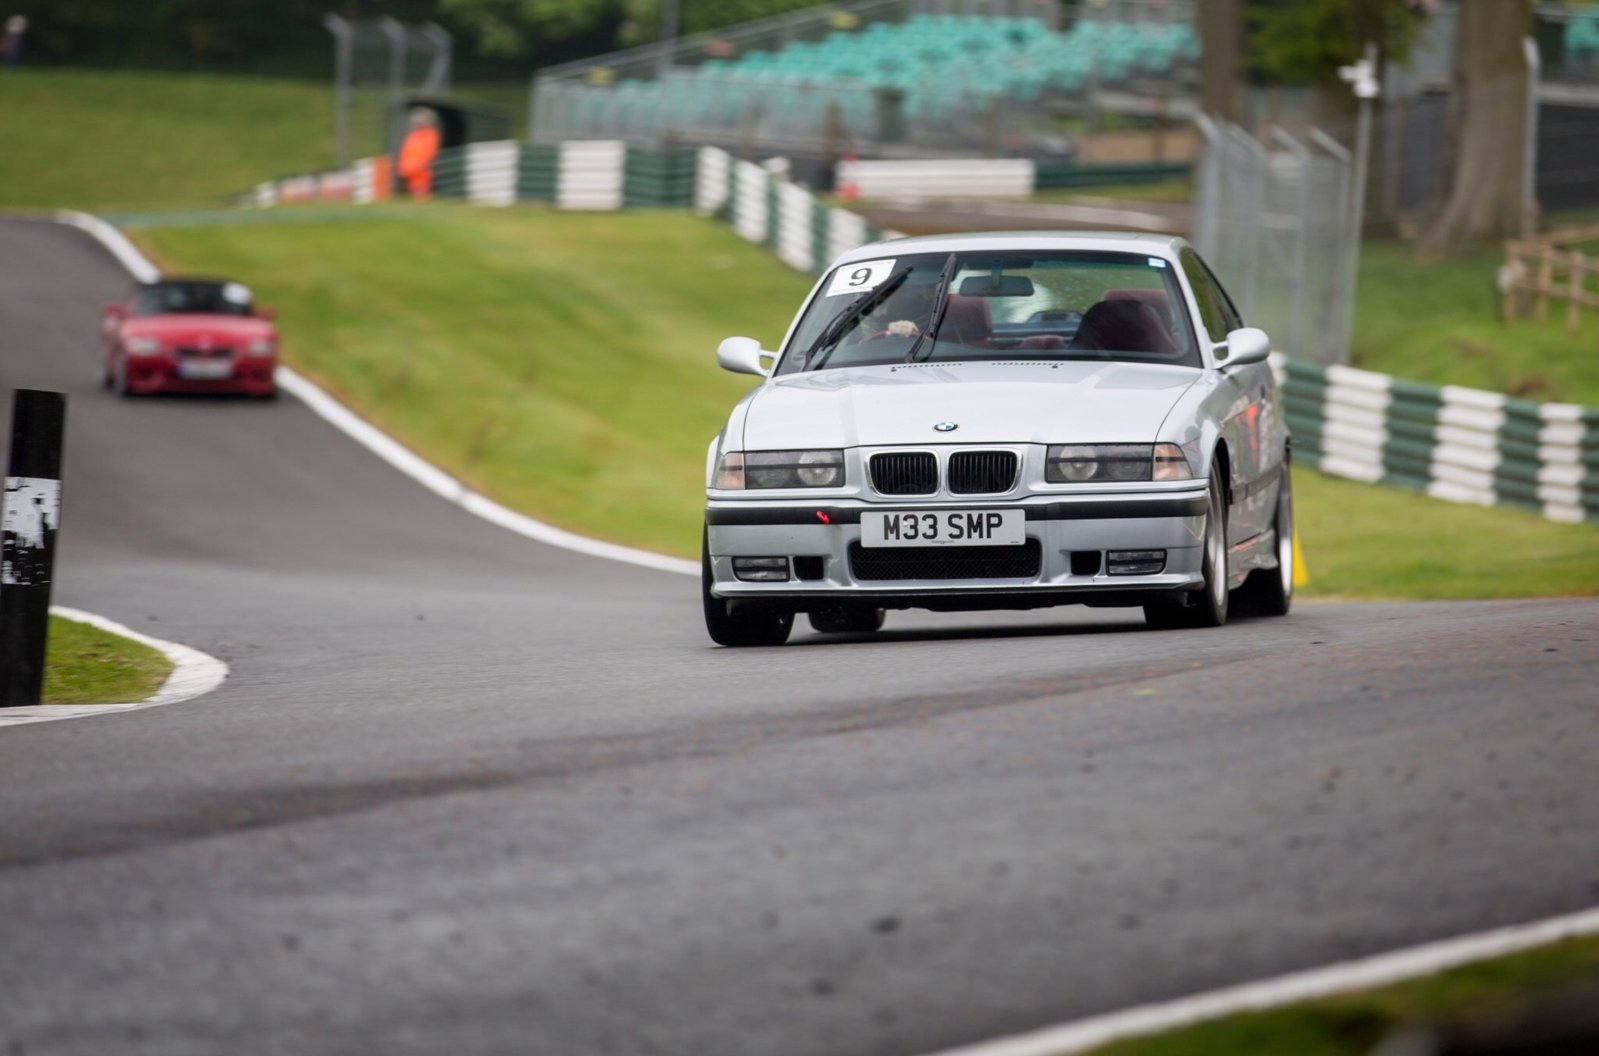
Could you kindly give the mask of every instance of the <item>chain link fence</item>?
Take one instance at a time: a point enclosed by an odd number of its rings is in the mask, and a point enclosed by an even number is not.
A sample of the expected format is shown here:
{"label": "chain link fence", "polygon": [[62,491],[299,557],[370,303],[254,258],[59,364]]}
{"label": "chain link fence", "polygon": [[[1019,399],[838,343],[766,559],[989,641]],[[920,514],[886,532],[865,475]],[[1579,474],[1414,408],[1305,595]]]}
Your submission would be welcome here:
{"label": "chain link fence", "polygon": [[1274,127],[1262,141],[1236,125],[1199,118],[1204,147],[1196,175],[1194,242],[1232,295],[1247,322],[1270,332],[1278,349],[1291,357],[1327,364],[1346,364],[1349,359],[1354,269],[1358,247],[1352,205],[1353,174],[1350,152],[1318,128],[1301,138]]}
{"label": "chain link fence", "polygon": [[410,27],[391,17],[351,20],[329,13],[322,23],[332,36],[335,48],[335,128],[338,165],[347,165],[352,157],[391,152],[396,149],[406,130],[405,102],[411,97],[441,97],[450,89],[453,46],[451,35],[434,23]]}

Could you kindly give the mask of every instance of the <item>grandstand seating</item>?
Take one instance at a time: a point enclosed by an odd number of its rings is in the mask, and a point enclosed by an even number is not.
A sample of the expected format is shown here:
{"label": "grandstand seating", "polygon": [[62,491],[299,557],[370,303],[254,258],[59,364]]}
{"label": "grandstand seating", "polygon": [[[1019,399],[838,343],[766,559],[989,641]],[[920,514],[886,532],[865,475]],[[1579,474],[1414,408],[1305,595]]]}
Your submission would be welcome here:
{"label": "grandstand seating", "polygon": [[1599,11],[1590,11],[1577,12],[1565,23],[1563,44],[1567,60],[1577,65],[1592,64],[1599,56]]}
{"label": "grandstand seating", "polygon": [[565,135],[649,138],[664,131],[731,130],[755,122],[761,135],[821,137],[831,109],[854,134],[876,129],[883,89],[898,94],[899,116],[911,127],[934,127],[1002,100],[1030,105],[1051,96],[1081,97],[1093,83],[1114,84],[1138,74],[1166,75],[1191,64],[1198,56],[1198,39],[1186,23],[1136,23],[1082,20],[1066,32],[1056,32],[1034,19],[916,13],[899,22],[874,22],[858,30],[833,30],[817,40],[795,41],[776,51],[751,51],[734,59],[711,59],[698,66],[679,66],[657,80],[623,79],[609,85],[553,84]]}

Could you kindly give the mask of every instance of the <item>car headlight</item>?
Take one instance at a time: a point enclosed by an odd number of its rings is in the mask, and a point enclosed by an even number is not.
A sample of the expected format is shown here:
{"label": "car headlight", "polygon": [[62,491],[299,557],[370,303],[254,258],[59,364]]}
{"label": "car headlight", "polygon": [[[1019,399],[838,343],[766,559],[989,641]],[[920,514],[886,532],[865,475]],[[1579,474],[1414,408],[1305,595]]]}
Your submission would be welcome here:
{"label": "car headlight", "polygon": [[718,465],[715,477],[715,488],[724,490],[840,487],[844,482],[843,452],[839,450],[808,450],[802,451],[732,452],[723,455]]}
{"label": "car headlight", "polygon": [[158,339],[151,337],[135,337],[127,340],[125,347],[127,352],[135,354],[153,354],[161,351],[161,345]]}
{"label": "car headlight", "polygon": [[275,342],[270,339],[256,339],[249,342],[246,349],[247,354],[254,356],[267,356],[272,355],[275,349]]}
{"label": "car headlight", "polygon": [[1078,444],[1049,446],[1046,455],[1046,481],[1050,483],[1161,481],[1192,480],[1191,472],[1180,445],[1169,443],[1151,445],[1129,444]]}

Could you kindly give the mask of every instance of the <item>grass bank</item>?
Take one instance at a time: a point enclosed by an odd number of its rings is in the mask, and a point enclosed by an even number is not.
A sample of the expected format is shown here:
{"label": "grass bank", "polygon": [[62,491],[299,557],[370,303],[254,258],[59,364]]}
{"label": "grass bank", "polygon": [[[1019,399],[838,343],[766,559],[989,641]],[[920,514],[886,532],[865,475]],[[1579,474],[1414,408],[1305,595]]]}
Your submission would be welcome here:
{"label": "grass bank", "polygon": [[87,624],[51,615],[42,701],[48,704],[96,704],[137,702],[152,696],[173,670],[173,664],[158,650]]}
{"label": "grass bank", "polygon": [[[705,446],[750,381],[716,369],[712,352],[721,337],[745,333],[772,347],[779,340],[809,281],[722,227],[682,213],[574,214],[531,208],[492,211],[438,203],[383,222],[309,222],[305,211],[281,226],[166,228],[135,233],[166,266],[239,276],[279,309],[287,357],[361,412],[473,486],[525,512],[572,530],[690,558],[697,552]],[[1306,595],[1345,598],[1462,598],[1599,593],[1599,527],[1559,525],[1519,510],[1466,507],[1300,471],[1295,477],[1300,533],[1311,578]]]}
{"label": "grass bank", "polygon": [[516,508],[572,530],[668,553],[697,554],[706,447],[750,381],[716,369],[713,349],[728,334],[746,334],[776,345],[809,282],[723,227],[681,213],[573,214],[534,208],[497,211],[437,203],[395,221],[153,230],[137,233],[165,266],[240,276],[278,310],[286,357],[381,427],[394,432],[461,479]]}
{"label": "grass bank", "polygon": [[1485,508],[1444,502],[1396,488],[1376,487],[1298,467],[1294,474],[1297,523],[1310,580],[1306,595],[1345,599],[1401,599],[1434,600],[1599,594],[1599,526],[1588,524],[1556,524],[1528,511],[1505,507]]}
{"label": "grass bank", "polygon": [[[123,212],[214,204],[241,193],[265,179],[328,168],[336,163],[332,75],[321,81],[235,76],[22,67],[5,72],[0,88],[0,209],[77,209]],[[525,131],[526,83],[458,85],[455,98],[504,114],[511,137]],[[352,157],[370,156],[383,150],[385,119],[380,91],[361,91],[354,96],[350,122]]]}
{"label": "grass bank", "polygon": [[330,166],[334,158],[332,91],[326,84],[260,78],[35,68],[25,67],[5,73],[0,91],[0,209],[71,208],[109,210],[202,204],[240,193],[265,178]]}
{"label": "grass bank", "polygon": [[1370,242],[1363,248],[1352,354],[1354,365],[1408,379],[1485,389],[1543,401],[1554,400],[1599,406],[1599,312],[1584,310],[1577,335],[1566,334],[1563,302],[1552,302],[1549,321],[1522,319],[1507,323],[1499,321],[1495,275],[1504,258],[1501,248],[1483,247],[1441,261],[1424,263],[1414,260],[1408,246],[1394,241]]}

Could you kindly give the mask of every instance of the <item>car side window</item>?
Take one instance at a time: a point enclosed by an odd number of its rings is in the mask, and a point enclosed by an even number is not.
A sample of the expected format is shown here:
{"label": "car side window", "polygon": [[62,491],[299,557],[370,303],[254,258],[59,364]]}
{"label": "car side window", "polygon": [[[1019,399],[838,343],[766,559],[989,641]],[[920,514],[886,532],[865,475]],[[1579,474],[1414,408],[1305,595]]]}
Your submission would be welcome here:
{"label": "car side window", "polygon": [[1213,342],[1224,341],[1228,333],[1243,326],[1242,320],[1226,294],[1205,264],[1192,249],[1184,249],[1180,256],[1180,261],[1194,293],[1206,331]]}

